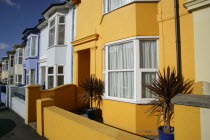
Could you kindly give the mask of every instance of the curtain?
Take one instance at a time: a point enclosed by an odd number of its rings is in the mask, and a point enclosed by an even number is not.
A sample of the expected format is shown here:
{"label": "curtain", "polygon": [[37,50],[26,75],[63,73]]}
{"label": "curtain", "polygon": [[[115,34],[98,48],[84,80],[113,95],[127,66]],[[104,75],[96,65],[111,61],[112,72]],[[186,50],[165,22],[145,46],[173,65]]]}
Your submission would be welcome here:
{"label": "curtain", "polygon": [[111,46],[108,48],[108,56],[109,62],[108,60],[109,67],[108,67],[110,71],[108,75],[108,91],[109,91],[108,95],[114,97],[130,99],[133,99],[134,97],[134,74],[133,70],[124,72],[126,71],[123,70],[129,69],[133,69],[134,67],[134,50],[133,46],[134,46],[133,42],[130,42],[121,44],[117,45]]}
{"label": "curtain", "polygon": [[108,11],[111,11],[120,7],[126,4],[127,4],[133,0],[108,0]]}
{"label": "curtain", "polygon": [[[140,68],[152,69],[156,69],[157,67],[157,50],[156,41],[154,40],[141,40],[140,43]],[[142,98],[150,98],[154,97],[154,96],[150,90],[143,85],[148,84],[149,84],[153,81],[152,80],[156,78],[156,72],[142,72]]]}
{"label": "curtain", "polygon": [[143,85],[148,84],[149,84],[153,81],[151,80],[156,78],[156,72],[143,72],[142,75],[142,98],[151,98],[155,96],[153,95],[151,90],[150,90]]}
{"label": "curtain", "polygon": [[143,68],[157,68],[157,50],[156,41],[154,40],[155,41],[151,40],[141,40],[140,43],[140,67]]}

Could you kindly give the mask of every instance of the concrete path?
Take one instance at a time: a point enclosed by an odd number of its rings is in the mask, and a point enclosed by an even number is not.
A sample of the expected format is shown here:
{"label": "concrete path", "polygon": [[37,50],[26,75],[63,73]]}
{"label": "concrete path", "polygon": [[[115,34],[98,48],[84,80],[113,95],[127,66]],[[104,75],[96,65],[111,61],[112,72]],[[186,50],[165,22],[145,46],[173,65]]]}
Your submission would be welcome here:
{"label": "concrete path", "polygon": [[12,111],[7,109],[3,107],[1,103],[0,104],[0,140],[47,140],[47,139],[40,136],[37,133],[33,128],[25,124],[23,119],[18,115]]}

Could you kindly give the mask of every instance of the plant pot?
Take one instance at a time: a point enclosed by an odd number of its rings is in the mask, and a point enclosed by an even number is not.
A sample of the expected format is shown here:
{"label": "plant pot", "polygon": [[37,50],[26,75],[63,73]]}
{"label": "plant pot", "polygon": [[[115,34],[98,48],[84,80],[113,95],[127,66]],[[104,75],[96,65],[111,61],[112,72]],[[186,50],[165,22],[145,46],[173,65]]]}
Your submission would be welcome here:
{"label": "plant pot", "polygon": [[98,108],[94,107],[92,107],[86,111],[86,113],[89,119],[94,120],[97,118],[97,112]]}
{"label": "plant pot", "polygon": [[[161,126],[158,128],[159,136],[159,140],[174,140],[174,134],[172,133],[165,133],[163,130],[163,128],[166,128],[168,126]],[[171,130],[174,131],[174,127],[170,127]]]}

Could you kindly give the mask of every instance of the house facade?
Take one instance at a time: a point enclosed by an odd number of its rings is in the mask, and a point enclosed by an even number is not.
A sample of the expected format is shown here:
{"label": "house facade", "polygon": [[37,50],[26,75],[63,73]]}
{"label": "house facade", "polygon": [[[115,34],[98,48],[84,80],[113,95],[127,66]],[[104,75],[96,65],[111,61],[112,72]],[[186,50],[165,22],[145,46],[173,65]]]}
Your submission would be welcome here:
{"label": "house facade", "polygon": [[0,84],[2,81],[2,62],[0,62]]}
{"label": "house facade", "polygon": [[24,70],[24,85],[33,84],[37,84],[38,82],[38,77],[39,71],[38,67],[39,51],[39,42],[38,44],[39,36],[39,30],[35,28],[27,28],[23,33],[24,37],[23,38],[24,42],[23,43],[27,44],[26,45],[24,49],[24,62],[23,66]]}
{"label": "house facade", "polygon": [[15,60],[14,75],[15,75],[14,78],[14,84],[16,85],[20,85],[24,84],[24,70],[23,66],[24,58],[24,48],[25,44],[17,44],[19,45],[14,45],[13,47],[15,51]]}
{"label": "house facade", "polygon": [[14,83],[14,68],[15,62],[14,58],[15,52],[14,50],[10,51],[7,51],[8,59],[8,83],[9,85],[13,85]]}
{"label": "house facade", "polygon": [[148,118],[148,114],[145,113],[148,108],[152,106],[147,104],[154,98],[150,92],[143,86],[145,83],[149,83],[151,78],[155,78],[157,70],[159,67],[159,51],[158,44],[159,34],[157,17],[158,9],[158,1],[151,0],[147,1],[127,0],[121,0],[117,1],[109,0],[99,0],[95,1],[81,0],[77,7],[76,33],[75,40],[71,43],[74,47],[74,83],[79,86],[82,81],[91,75],[102,79],[105,83],[105,89],[102,109],[104,122],[115,127],[138,134],[147,135],[152,135],[157,134],[156,124],[157,118],[153,117]]}
{"label": "house facade", "polygon": [[50,5],[42,14],[45,17],[39,23],[36,27],[40,30],[40,36],[39,67],[40,74],[39,75],[39,84],[44,85],[48,89],[56,87],[65,84],[73,84],[73,48],[70,42],[72,42],[74,38],[75,22],[75,6],[73,2],[65,2],[63,3]]}
{"label": "house facade", "polygon": [[210,51],[210,42],[209,38],[210,34],[210,26],[209,28],[210,20],[210,6],[210,2],[206,0],[202,1],[198,0],[191,0],[183,2],[186,9],[190,14],[191,12],[191,21],[193,25],[191,28],[194,32],[193,33],[194,40],[191,40],[194,45],[195,69],[195,82],[199,83],[195,86],[195,93],[199,94],[210,95],[210,78],[209,73],[210,69],[210,65],[208,61],[210,56],[209,56],[208,52]]}
{"label": "house facade", "polygon": [[9,78],[8,69],[8,61],[9,61],[8,57],[2,57],[2,83],[7,84],[8,84],[8,76]]}

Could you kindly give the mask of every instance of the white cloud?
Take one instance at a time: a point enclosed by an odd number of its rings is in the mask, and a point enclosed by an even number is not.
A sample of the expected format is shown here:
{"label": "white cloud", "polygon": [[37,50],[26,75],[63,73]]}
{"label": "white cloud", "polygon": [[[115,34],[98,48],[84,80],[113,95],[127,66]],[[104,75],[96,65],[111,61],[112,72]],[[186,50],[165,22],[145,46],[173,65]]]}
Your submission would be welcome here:
{"label": "white cloud", "polygon": [[0,0],[10,6],[18,8],[20,8],[20,5],[16,3],[11,0]]}
{"label": "white cloud", "polygon": [[10,47],[8,45],[4,43],[0,43],[0,50]]}

